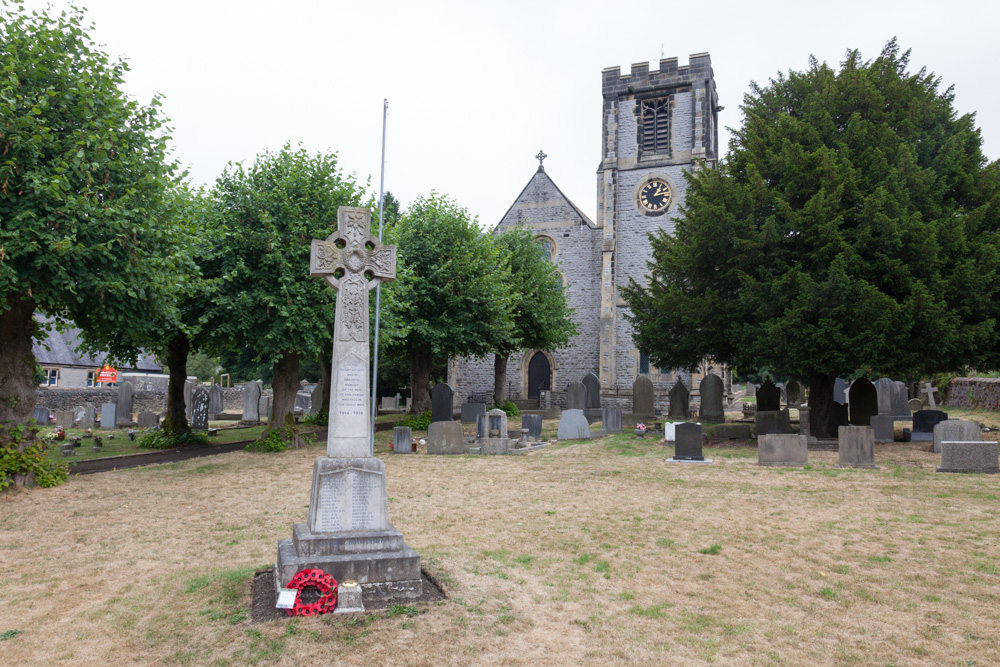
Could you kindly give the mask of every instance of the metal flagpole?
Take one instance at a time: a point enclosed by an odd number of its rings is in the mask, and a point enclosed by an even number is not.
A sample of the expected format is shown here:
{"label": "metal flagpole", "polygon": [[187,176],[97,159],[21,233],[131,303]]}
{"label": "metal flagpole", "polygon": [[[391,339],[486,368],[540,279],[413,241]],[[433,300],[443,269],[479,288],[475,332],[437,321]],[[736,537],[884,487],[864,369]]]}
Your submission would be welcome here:
{"label": "metal flagpole", "polygon": [[[375,315],[373,369],[372,380],[372,408],[371,421],[372,425],[370,437],[370,455],[374,457],[375,420],[377,413],[377,404],[376,399],[377,391],[379,345],[380,299],[381,280],[376,286],[376,310]],[[386,98],[383,102],[383,124],[379,205],[379,220],[378,239],[381,244],[383,238],[384,194],[385,158],[386,122],[388,103]]]}

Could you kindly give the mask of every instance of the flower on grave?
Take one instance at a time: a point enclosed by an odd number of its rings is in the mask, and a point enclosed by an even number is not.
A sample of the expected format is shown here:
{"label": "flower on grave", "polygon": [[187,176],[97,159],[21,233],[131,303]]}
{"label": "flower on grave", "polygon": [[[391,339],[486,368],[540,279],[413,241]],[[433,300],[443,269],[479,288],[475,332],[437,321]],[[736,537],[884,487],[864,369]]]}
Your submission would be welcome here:
{"label": "flower on grave", "polygon": [[644,423],[638,423],[636,426],[636,430],[639,431],[645,432],[647,429]]}

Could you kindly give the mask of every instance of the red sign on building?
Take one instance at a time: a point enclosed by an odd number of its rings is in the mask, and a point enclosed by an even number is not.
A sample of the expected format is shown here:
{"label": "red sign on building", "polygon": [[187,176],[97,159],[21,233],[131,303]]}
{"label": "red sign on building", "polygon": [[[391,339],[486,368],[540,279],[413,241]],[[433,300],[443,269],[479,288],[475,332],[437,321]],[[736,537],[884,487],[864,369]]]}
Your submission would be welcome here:
{"label": "red sign on building", "polygon": [[96,382],[113,383],[117,382],[118,371],[109,365],[105,364],[98,372]]}

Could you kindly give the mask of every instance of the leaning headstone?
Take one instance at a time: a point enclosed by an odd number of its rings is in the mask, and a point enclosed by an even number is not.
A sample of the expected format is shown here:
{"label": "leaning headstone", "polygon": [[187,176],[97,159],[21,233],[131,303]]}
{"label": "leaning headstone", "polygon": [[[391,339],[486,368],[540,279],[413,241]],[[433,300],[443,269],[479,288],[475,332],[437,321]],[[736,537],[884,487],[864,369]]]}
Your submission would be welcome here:
{"label": "leaning headstone", "polygon": [[763,466],[784,467],[803,467],[808,461],[808,440],[806,435],[783,435],[774,434],[762,436],[758,440],[758,463]]}
{"label": "leaning headstone", "polygon": [[427,433],[427,453],[431,455],[458,455],[466,453],[461,423],[453,421],[440,421],[430,423]]}
{"label": "leaning headstone", "polygon": [[522,417],[521,429],[528,429],[528,439],[531,441],[536,442],[541,439],[542,424],[542,415],[533,415],[524,414]]}
{"label": "leaning headstone", "polygon": [[210,398],[207,390],[203,387],[197,387],[194,391],[192,397],[192,413],[191,428],[194,430],[208,430],[208,417]]}
{"label": "leaning headstone", "polygon": [[431,422],[453,421],[454,412],[453,407],[454,390],[448,383],[439,383],[431,389],[432,415]]}
{"label": "leaning headstone", "polygon": [[674,436],[675,447],[674,460],[699,461],[704,461],[703,450],[703,430],[701,424],[695,423],[680,423],[675,426],[675,438]]}
{"label": "leaning headstone", "polygon": [[582,410],[586,409],[587,397],[587,390],[583,382],[577,381],[568,383],[566,397],[566,410]]}
{"label": "leaning headstone", "polygon": [[846,394],[848,385],[845,379],[839,377],[834,380],[833,397],[834,402],[844,405],[847,403],[847,394]]}
{"label": "leaning headstone", "polygon": [[487,412],[488,428],[488,433],[489,437],[508,438],[507,416],[506,412],[500,409],[494,409]]}
{"label": "leaning headstone", "polygon": [[960,441],[941,441],[941,463],[936,472],[965,473],[996,474],[1000,473],[1000,443],[993,441],[966,442]]}
{"label": "leaning headstone", "polygon": [[138,428],[143,429],[155,427],[158,423],[158,416],[154,412],[146,410],[139,413],[138,415],[137,422]]}
{"label": "leaning headstone", "polygon": [[792,380],[785,384],[785,390],[788,407],[798,407],[803,401],[803,393],[802,386],[799,382]]}
{"label": "leaning headstone", "polygon": [[632,413],[637,419],[646,418],[651,418],[655,415],[654,396],[654,388],[652,382],[647,375],[639,375],[633,383],[633,402]]}
{"label": "leaning headstone", "polygon": [[910,399],[908,402],[908,408],[911,413],[918,411],[923,409],[923,403],[918,399]]}
{"label": "leaning headstone", "polygon": [[777,411],[781,409],[781,396],[780,389],[768,378],[757,391],[756,397],[757,399],[757,412],[763,411],[768,412]]}
{"label": "leaning headstone", "polygon": [[122,425],[131,423],[132,419],[134,392],[134,387],[132,382],[126,380],[120,384],[118,391],[116,412],[117,424]]}
{"label": "leaning headstone", "polygon": [[[315,460],[307,523],[294,525],[294,539],[279,541],[275,583],[278,589],[285,587],[296,573],[306,569],[320,569],[339,582],[347,580],[359,582],[365,599],[385,601],[418,598],[422,593],[420,558],[403,540],[403,534],[389,523],[385,464],[370,449],[372,418],[369,388],[369,291],[378,284],[395,278],[395,248],[385,247],[371,235],[370,210],[339,207],[337,229],[324,241],[313,240],[310,258],[310,277],[322,277],[337,291],[333,335],[330,411],[326,455]],[[456,428],[461,442],[461,425],[455,421],[440,424]]]}
{"label": "leaning headstone", "polygon": [[789,409],[785,408],[784,410],[760,411],[759,409],[755,414],[754,419],[756,436],[759,438],[765,435],[778,434],[792,434]]}
{"label": "leaning headstone", "polygon": [[621,408],[616,406],[604,406],[602,409],[602,423],[603,431],[607,434],[616,434],[622,432],[622,415]]}
{"label": "leaning headstone", "polygon": [[116,404],[112,403],[102,403],[100,426],[103,429],[114,429],[116,425]]}
{"label": "leaning headstone", "polygon": [[461,419],[462,423],[475,423],[480,414],[486,415],[486,405],[483,403],[472,403],[466,402],[461,407]]}
{"label": "leaning headstone", "polygon": [[588,439],[591,437],[589,425],[582,409],[569,409],[562,412],[557,434],[558,440],[579,439]]}
{"label": "leaning headstone", "polygon": [[599,378],[592,372],[588,372],[582,380],[586,390],[586,400],[585,409],[600,409],[602,406],[600,392],[601,387]]}
{"label": "leaning headstone", "polygon": [[412,442],[413,440],[411,427],[394,427],[393,434],[393,452],[399,454],[408,453],[412,453]]}
{"label": "leaning headstone", "polygon": [[[260,415],[259,406],[261,391],[260,385],[256,382],[250,382],[245,386],[244,397],[244,403],[242,417],[242,421],[246,422],[255,423],[260,422]],[[190,405],[190,399],[187,393],[187,387],[185,387],[185,401]]]}
{"label": "leaning headstone", "polygon": [[933,443],[932,450],[936,453],[941,453],[941,443],[945,441],[982,441],[982,428],[976,423],[971,421],[954,419],[947,419],[937,423],[933,428]]}
{"label": "leaning headstone", "polygon": [[34,410],[33,416],[38,425],[47,425],[49,421],[49,409],[46,407],[35,407]]}
{"label": "leaning headstone", "polygon": [[669,408],[668,419],[688,419],[690,416],[690,392],[679,377],[669,394]]}
{"label": "leaning headstone", "polygon": [[75,413],[71,410],[57,410],[55,413],[55,425],[64,429],[68,429],[73,427],[75,419]]}
{"label": "leaning headstone", "polygon": [[724,385],[722,379],[713,373],[709,373],[702,380],[700,384],[700,393],[701,401],[699,415],[702,422],[725,422],[723,401],[724,391]]}
{"label": "leaning headstone", "polygon": [[874,464],[874,447],[876,439],[874,430],[864,426],[840,426],[838,433],[838,444],[839,458],[837,467],[846,468],[877,468]]}
{"label": "leaning headstone", "polygon": [[209,414],[214,415],[220,414],[224,412],[224,395],[221,386],[216,384],[211,387],[209,391]]}
{"label": "leaning headstone", "polygon": [[[888,414],[880,414],[871,417],[870,424],[873,433],[874,441],[881,443],[893,442],[894,438],[894,420],[892,415]],[[854,427],[857,428],[865,428],[863,427]]]}
{"label": "leaning headstone", "polygon": [[939,423],[948,419],[947,413],[939,410],[922,410],[913,413],[912,430],[911,440],[916,441],[933,441],[933,434],[935,426]]}
{"label": "leaning headstone", "polygon": [[852,383],[848,392],[849,412],[850,424],[858,426],[869,426],[871,417],[878,414],[878,396],[874,384],[864,377],[857,379]]}

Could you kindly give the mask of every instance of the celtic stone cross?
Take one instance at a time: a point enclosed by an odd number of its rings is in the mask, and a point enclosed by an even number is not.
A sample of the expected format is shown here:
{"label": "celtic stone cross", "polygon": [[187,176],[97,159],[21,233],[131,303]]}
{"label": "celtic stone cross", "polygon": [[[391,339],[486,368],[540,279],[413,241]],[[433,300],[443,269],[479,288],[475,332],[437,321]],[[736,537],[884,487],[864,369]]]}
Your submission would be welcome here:
{"label": "celtic stone cross", "polygon": [[336,302],[327,455],[334,458],[350,458],[370,456],[369,342],[369,319],[368,292],[380,282],[388,282],[395,278],[396,266],[395,247],[383,246],[370,232],[371,212],[363,208],[339,207],[338,212],[338,228],[325,240],[312,240],[310,263],[310,276],[324,278],[338,293]]}

